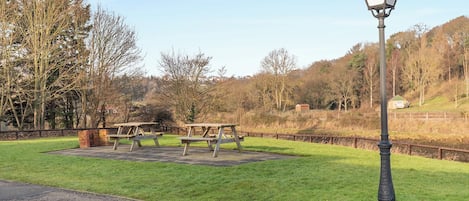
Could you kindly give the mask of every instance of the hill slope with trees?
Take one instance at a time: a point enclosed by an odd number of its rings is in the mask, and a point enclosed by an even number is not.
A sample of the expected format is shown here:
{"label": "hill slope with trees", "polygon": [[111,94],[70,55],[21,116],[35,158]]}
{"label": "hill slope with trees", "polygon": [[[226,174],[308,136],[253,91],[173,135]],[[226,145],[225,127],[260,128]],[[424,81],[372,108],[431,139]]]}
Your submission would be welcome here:
{"label": "hill slope with trees", "polygon": [[[41,1],[14,0],[0,2],[0,119],[14,129],[75,128],[108,126],[116,122],[139,121],[158,121],[165,124],[180,125],[187,122],[218,121],[238,123],[244,127],[294,128],[298,130],[316,128],[320,125],[314,118],[292,112],[297,104],[308,104],[312,110],[335,114],[346,113],[376,113],[379,104],[378,93],[378,43],[357,43],[339,59],[316,61],[304,69],[298,69],[295,56],[283,47],[270,51],[259,62],[259,74],[245,77],[226,77],[225,66],[218,69],[215,76],[210,62],[212,57],[201,52],[192,55],[172,52],[150,55],[159,60],[159,70],[163,73],[161,77],[144,76],[140,63],[143,57],[140,50],[136,45],[136,33],[121,16],[99,8],[92,13],[89,6],[81,0],[64,1],[48,0]],[[392,34],[386,42],[388,73],[388,97],[400,95],[412,101],[410,110],[443,111],[468,114],[469,82],[469,17],[460,16],[442,25],[431,28],[419,24],[404,31]],[[440,99],[439,106],[430,105]]]}

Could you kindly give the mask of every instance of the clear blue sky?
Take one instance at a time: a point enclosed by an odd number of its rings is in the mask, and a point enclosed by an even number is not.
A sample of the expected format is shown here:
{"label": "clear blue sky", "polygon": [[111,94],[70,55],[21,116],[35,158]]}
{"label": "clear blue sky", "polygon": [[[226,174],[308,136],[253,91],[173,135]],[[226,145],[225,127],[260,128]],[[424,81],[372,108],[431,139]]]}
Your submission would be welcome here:
{"label": "clear blue sky", "polygon": [[[210,67],[214,71],[225,65],[227,69],[227,76],[237,76],[254,75],[260,71],[260,62],[269,52],[275,49],[284,48],[297,57],[297,68],[304,68],[316,61],[324,59],[334,59],[342,56],[354,45],[361,42],[378,42],[378,22],[367,9],[364,0],[291,0],[287,1],[269,0],[232,0],[228,1],[220,0],[88,0],[94,10],[98,3],[104,8],[124,17],[127,24],[135,29],[138,34],[138,45],[145,54],[144,64],[148,75],[161,75],[158,64],[161,52],[169,52],[173,50],[180,53],[192,55],[200,51],[213,58]],[[385,21],[386,27],[386,39],[392,34],[401,31],[405,31],[417,24],[424,24],[431,28],[463,15],[469,16],[469,4],[467,0],[397,0],[396,8]]]}

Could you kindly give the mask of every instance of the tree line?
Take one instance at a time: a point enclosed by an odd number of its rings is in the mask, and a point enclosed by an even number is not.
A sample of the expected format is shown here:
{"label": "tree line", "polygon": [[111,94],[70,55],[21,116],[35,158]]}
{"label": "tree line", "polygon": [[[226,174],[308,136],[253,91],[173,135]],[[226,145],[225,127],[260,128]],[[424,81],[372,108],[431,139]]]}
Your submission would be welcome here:
{"label": "tree line", "polygon": [[[175,118],[183,122],[193,122],[195,116],[200,122],[208,118],[217,120],[215,116],[221,112],[235,114],[238,121],[248,112],[263,113],[292,110],[297,103],[309,104],[312,109],[342,110],[346,111],[352,109],[375,110],[379,104],[379,73],[378,43],[357,43],[344,56],[331,60],[324,60],[315,62],[305,69],[298,69],[295,56],[283,48],[272,50],[260,62],[260,71],[256,75],[241,78],[225,77],[223,73],[210,80],[208,74],[210,57],[203,57],[203,53],[190,59],[188,55],[162,54],[161,64],[163,68],[162,72],[167,76],[164,80],[171,84],[171,90],[166,92],[170,98],[166,102],[168,108],[176,108],[176,114],[186,114]],[[447,86],[442,94],[457,107],[469,97],[469,73],[468,69],[469,49],[469,17],[461,16],[441,25],[431,29],[422,24],[418,24],[404,31],[393,34],[386,40],[387,68],[386,76],[388,77],[386,85],[389,97],[404,95],[409,99],[416,100],[413,104],[419,106],[425,103],[429,90],[441,85]],[[177,61],[168,61],[168,57]],[[204,64],[198,66],[194,64]],[[223,68],[218,71],[223,72]]]}
{"label": "tree line", "polygon": [[116,92],[121,90],[116,83],[117,79],[121,79],[122,75],[137,76],[141,70],[135,68],[136,64],[141,60],[140,51],[136,44],[136,32],[125,23],[122,17],[98,7],[96,11],[92,13],[89,6],[81,0],[5,0],[0,2],[0,120],[19,129],[26,129],[30,128],[39,129],[61,127],[65,128],[82,127],[95,127],[99,124],[105,125],[105,114],[108,106],[118,102],[124,102],[131,98]]}
{"label": "tree line", "polygon": [[[108,126],[111,122],[152,121],[181,123],[203,121],[209,119],[215,121],[227,121],[221,114],[228,113],[235,115],[233,121],[238,122],[250,111],[258,114],[292,110],[298,102],[309,104],[311,108],[333,110],[372,109],[379,104],[378,93],[378,43],[357,43],[343,56],[337,59],[317,61],[304,70],[297,67],[295,55],[283,48],[273,50],[260,60],[258,74],[245,77],[226,77],[226,66],[213,71],[210,64],[212,57],[201,52],[191,55],[174,51],[162,52],[155,67],[161,71],[162,77],[145,76],[140,64],[142,51],[136,46],[136,32],[126,24],[124,18],[99,6],[95,11],[91,11],[90,6],[81,0],[7,0],[0,3],[0,120],[19,129],[67,128]],[[424,104],[429,89],[440,84],[449,84],[449,99],[455,102],[456,107],[469,96],[469,19],[464,15],[440,26],[430,29],[424,25],[416,25],[408,30],[390,35],[386,45],[389,82],[386,86],[390,96],[403,95],[415,97],[420,105]]]}

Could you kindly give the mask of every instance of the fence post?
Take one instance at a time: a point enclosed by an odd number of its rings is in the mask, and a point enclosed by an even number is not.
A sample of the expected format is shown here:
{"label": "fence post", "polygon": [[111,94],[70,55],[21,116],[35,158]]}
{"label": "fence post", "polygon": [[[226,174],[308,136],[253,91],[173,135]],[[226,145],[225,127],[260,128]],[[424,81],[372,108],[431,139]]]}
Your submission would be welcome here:
{"label": "fence post", "polygon": [[411,157],[412,153],[412,145],[410,144],[408,145],[409,149],[409,154]]}
{"label": "fence post", "polygon": [[438,157],[441,161],[443,157],[443,150],[440,146],[440,148],[438,148]]}
{"label": "fence post", "polygon": [[358,138],[354,137],[354,148],[357,148],[357,144]]}

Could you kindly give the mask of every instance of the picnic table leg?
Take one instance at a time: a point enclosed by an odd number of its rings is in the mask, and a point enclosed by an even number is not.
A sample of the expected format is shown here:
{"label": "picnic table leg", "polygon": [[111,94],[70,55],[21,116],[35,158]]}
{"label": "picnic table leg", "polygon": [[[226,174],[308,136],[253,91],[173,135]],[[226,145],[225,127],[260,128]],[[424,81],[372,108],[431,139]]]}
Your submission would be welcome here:
{"label": "picnic table leg", "polygon": [[159,145],[160,147],[159,142],[156,136],[153,138],[155,145],[155,146],[159,147]]}
{"label": "picnic table leg", "polygon": [[[209,132],[211,128],[210,126],[206,127],[202,127],[203,132],[202,137],[205,137],[203,138],[207,137]],[[211,151],[215,150],[213,148],[213,146],[211,142],[212,141],[207,141],[207,144],[210,151]]]}
{"label": "picnic table leg", "polygon": [[220,148],[221,143],[223,134],[223,127],[219,127],[218,130],[217,143],[214,150],[213,157],[217,157],[218,156],[218,152]]}
{"label": "picnic table leg", "polygon": [[237,145],[238,151],[241,152],[242,148],[241,143],[240,145],[240,141],[235,128],[233,125],[231,128],[234,138],[235,141]]}
{"label": "picnic table leg", "polygon": [[202,127],[203,133],[202,137],[203,135],[203,137],[207,137],[208,134],[211,128],[210,126],[208,127]]}
{"label": "picnic table leg", "polygon": [[159,142],[155,133],[155,132],[154,128],[150,128],[151,134],[152,135],[154,135],[153,141],[154,139],[155,146],[159,147],[159,145],[160,147]]}
{"label": "picnic table leg", "polygon": [[190,127],[188,131],[188,133],[187,137],[191,137],[192,135],[193,129],[196,129],[194,127]]}
{"label": "picnic table leg", "polygon": [[132,152],[135,145],[137,143],[139,147],[141,147],[140,140],[133,140],[133,141],[130,148],[130,152]]}
{"label": "picnic table leg", "polygon": [[183,156],[187,155],[189,147],[189,144],[191,143],[187,142],[186,142],[184,147]]}
{"label": "picnic table leg", "polygon": [[[189,147],[189,144],[191,143],[187,142],[186,142],[184,147],[183,156],[187,155]],[[191,126],[191,128],[190,126],[188,132],[187,136],[190,137],[192,136],[193,129],[195,129],[195,128]]]}
{"label": "picnic table leg", "polygon": [[208,147],[210,151],[213,151],[214,150],[213,145],[211,141],[207,141]]}
{"label": "picnic table leg", "polygon": [[114,138],[114,143],[113,150],[116,150],[119,143],[119,138],[117,137],[118,138]]}

